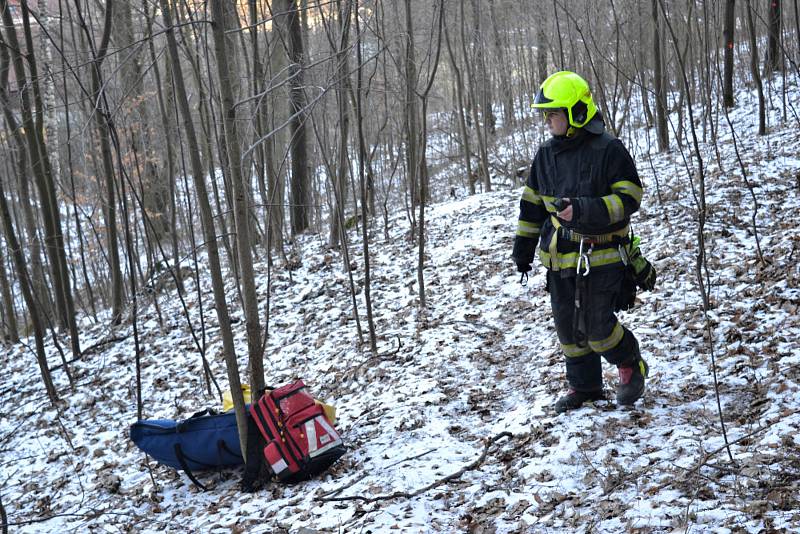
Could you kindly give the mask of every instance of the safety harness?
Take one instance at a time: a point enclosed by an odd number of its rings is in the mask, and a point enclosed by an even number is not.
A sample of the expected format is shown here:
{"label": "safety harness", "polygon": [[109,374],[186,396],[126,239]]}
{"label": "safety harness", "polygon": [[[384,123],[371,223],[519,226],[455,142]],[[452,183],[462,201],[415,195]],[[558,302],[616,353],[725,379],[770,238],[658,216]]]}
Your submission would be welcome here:
{"label": "safety harness", "polygon": [[573,320],[573,330],[576,344],[580,347],[585,347],[588,343],[588,333],[589,327],[587,318],[588,302],[591,295],[588,276],[591,270],[591,258],[595,245],[616,244],[620,250],[624,249],[628,241],[629,224],[617,231],[605,234],[591,235],[579,233],[563,226],[556,218],[551,216],[552,223],[556,229],[556,234],[559,238],[578,243],[579,247],[576,265],[574,313]]}
{"label": "safety harness", "polygon": [[[588,278],[591,268],[590,257],[593,250],[594,244],[587,240],[581,239],[579,247],[578,259],[576,269],[576,280],[574,310],[573,323],[573,330],[576,344],[580,347],[586,346],[588,342],[588,330],[586,310],[588,298],[590,293],[588,290]],[[588,249],[584,250],[587,243],[588,243]]]}
{"label": "safety harness", "polygon": [[593,245],[598,244],[603,244],[618,243],[627,238],[630,228],[629,224],[620,229],[606,234],[582,234],[563,226],[557,218],[551,215],[550,219],[557,232],[558,237],[572,242],[579,243],[587,242]]}

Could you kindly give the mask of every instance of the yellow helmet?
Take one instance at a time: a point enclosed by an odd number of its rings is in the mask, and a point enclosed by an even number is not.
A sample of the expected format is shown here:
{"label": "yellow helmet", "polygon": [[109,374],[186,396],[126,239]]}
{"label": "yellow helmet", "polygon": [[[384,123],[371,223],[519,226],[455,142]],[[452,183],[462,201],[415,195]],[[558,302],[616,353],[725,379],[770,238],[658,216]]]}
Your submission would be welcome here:
{"label": "yellow helmet", "polygon": [[597,113],[597,108],[593,101],[588,83],[579,75],[570,71],[560,71],[551,75],[542,83],[531,107],[538,109],[565,109],[571,127],[580,128],[586,125]]}

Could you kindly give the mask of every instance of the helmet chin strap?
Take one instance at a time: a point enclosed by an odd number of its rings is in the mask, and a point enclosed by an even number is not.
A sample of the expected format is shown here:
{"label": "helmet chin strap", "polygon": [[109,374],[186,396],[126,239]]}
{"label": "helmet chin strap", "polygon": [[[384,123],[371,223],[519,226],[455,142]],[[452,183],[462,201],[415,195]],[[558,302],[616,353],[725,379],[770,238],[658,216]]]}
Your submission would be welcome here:
{"label": "helmet chin strap", "polygon": [[570,126],[567,130],[566,134],[564,135],[568,138],[570,138],[574,136],[578,129],[573,126]]}

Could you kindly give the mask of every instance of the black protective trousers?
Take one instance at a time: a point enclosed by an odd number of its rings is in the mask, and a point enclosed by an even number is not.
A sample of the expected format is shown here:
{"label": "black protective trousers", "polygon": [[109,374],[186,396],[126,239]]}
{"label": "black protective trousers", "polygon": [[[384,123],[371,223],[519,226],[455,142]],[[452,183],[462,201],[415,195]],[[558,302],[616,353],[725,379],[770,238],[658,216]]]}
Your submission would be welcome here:
{"label": "black protective trousers", "polygon": [[566,373],[569,386],[576,391],[595,391],[603,388],[601,356],[614,365],[620,366],[633,365],[640,357],[638,342],[632,333],[618,322],[614,310],[623,280],[625,266],[621,265],[590,270],[589,274],[582,281],[583,322],[584,336],[575,335],[575,307],[576,279],[574,275],[562,277],[562,272],[547,270],[547,283],[558,338],[566,357]]}

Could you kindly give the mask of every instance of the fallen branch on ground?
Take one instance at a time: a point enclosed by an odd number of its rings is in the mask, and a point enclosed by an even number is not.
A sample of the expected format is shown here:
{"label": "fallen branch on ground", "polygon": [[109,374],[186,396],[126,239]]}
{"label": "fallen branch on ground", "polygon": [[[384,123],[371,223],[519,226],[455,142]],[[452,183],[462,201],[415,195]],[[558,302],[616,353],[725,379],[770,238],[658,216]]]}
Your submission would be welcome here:
{"label": "fallen branch on ground", "polygon": [[358,500],[365,503],[369,503],[394,499],[399,498],[413,498],[450,481],[458,478],[468,471],[476,469],[484,462],[490,448],[500,439],[513,437],[512,432],[503,432],[486,440],[483,452],[476,460],[456,472],[441,479],[437,480],[426,486],[411,492],[395,492],[391,494],[369,497],[358,495],[352,496],[321,498],[321,502],[344,501]]}
{"label": "fallen branch on ground", "polygon": [[[726,449],[729,445],[733,445],[744,441],[784,420],[789,416],[797,414],[800,410],[795,410],[783,415],[776,420],[759,427],[752,431],[704,455],[693,468],[685,468],[687,477],[692,474],[697,472],[702,467],[708,465],[709,460],[722,451]],[[738,465],[734,462],[734,467],[738,468]],[[720,468],[720,466],[716,465],[714,467]]]}

